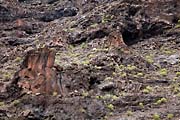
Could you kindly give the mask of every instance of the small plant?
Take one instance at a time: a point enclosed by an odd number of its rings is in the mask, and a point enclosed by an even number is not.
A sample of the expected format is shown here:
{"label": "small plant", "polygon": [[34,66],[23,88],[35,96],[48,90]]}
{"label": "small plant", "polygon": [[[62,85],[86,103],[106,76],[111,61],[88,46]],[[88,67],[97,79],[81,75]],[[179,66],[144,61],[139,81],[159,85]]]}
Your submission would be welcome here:
{"label": "small plant", "polygon": [[113,112],[111,112],[110,111],[109,116],[112,116],[113,114]]}
{"label": "small plant", "polygon": [[179,77],[180,76],[180,72],[178,72],[180,71],[176,72],[176,76]]}
{"label": "small plant", "polygon": [[175,77],[174,76],[173,81],[175,81],[179,78],[177,77]]}
{"label": "small plant", "polygon": [[119,67],[120,69],[124,69],[125,67],[125,66],[121,64]]}
{"label": "small plant", "polygon": [[118,74],[115,72],[113,72],[112,75],[115,76]]}
{"label": "small plant", "polygon": [[89,54],[88,57],[90,59],[96,56],[93,54]]}
{"label": "small plant", "polygon": [[168,114],[167,117],[167,119],[170,119],[168,120],[173,119],[174,115],[172,114]]}
{"label": "small plant", "polygon": [[103,95],[105,96],[96,96],[96,99],[100,99],[107,100],[105,99],[117,100],[119,97],[115,95],[107,94]]}
{"label": "small plant", "polygon": [[82,64],[85,65],[85,66],[90,64],[90,61],[88,60],[82,61]]}
{"label": "small plant", "polygon": [[53,92],[53,96],[57,96],[59,94],[57,92]]}
{"label": "small plant", "polygon": [[175,88],[174,86],[173,92],[176,93],[180,92],[180,89],[177,85]]}
{"label": "small plant", "polygon": [[127,76],[126,72],[121,72],[118,74],[122,77],[126,77]]}
{"label": "small plant", "polygon": [[163,97],[163,98],[160,99],[156,101],[155,105],[159,105],[163,103],[166,103],[167,101],[167,99]]}
{"label": "small plant", "polygon": [[153,57],[152,55],[149,55],[145,56],[146,61],[150,63],[153,63],[154,62]]}
{"label": "small plant", "polygon": [[179,93],[175,96],[180,97],[180,93]]}
{"label": "small plant", "polygon": [[127,116],[132,116],[133,114],[133,112],[129,110],[127,112]]}
{"label": "small plant", "polygon": [[143,93],[147,94],[153,91],[153,88],[149,86],[145,86],[147,87],[144,89],[143,88]]}
{"label": "small plant", "polygon": [[82,48],[86,48],[87,47],[87,43],[85,42],[84,42],[79,46]]}
{"label": "small plant", "polygon": [[167,69],[163,68],[164,69],[160,69],[159,74],[163,76],[166,76],[168,73]]}
{"label": "small plant", "polygon": [[73,45],[69,45],[69,47],[72,51],[74,48],[74,46]]}
{"label": "small plant", "polygon": [[180,28],[180,20],[178,20],[178,22],[175,27],[176,28]]}
{"label": "small plant", "polygon": [[143,75],[144,74],[140,72],[136,74],[138,75],[136,76],[142,77]]}
{"label": "small plant", "polygon": [[128,64],[127,69],[131,71],[136,69],[136,66],[130,65],[129,66]]}
{"label": "small plant", "polygon": [[150,91],[146,89],[143,89],[143,93],[147,94],[151,92]]}
{"label": "small plant", "polygon": [[164,52],[163,50],[164,54],[170,55],[174,52],[173,51],[169,50],[164,50]]}
{"label": "small plant", "polygon": [[107,48],[99,49],[95,48],[91,49],[96,52],[106,52],[110,50]]}
{"label": "small plant", "polygon": [[177,93],[180,92],[179,84],[174,84],[172,85],[173,93]]}
{"label": "small plant", "polygon": [[100,99],[102,97],[98,95],[94,97],[97,99]]}
{"label": "small plant", "polygon": [[101,22],[103,23],[107,23],[108,21],[112,20],[114,16],[113,15],[109,16],[111,15],[103,15],[102,18]]}
{"label": "small plant", "polygon": [[144,108],[144,104],[143,103],[139,103],[139,106],[142,108]]}
{"label": "small plant", "polygon": [[116,95],[106,94],[104,96],[100,96],[100,98],[105,100],[106,99],[111,99],[116,100],[116,98],[118,98]]}
{"label": "small plant", "polygon": [[6,104],[4,102],[0,102],[0,106],[2,106]]}
{"label": "small plant", "polygon": [[94,66],[95,68],[100,70],[101,69],[103,68],[99,66]]}
{"label": "small plant", "polygon": [[114,79],[111,77],[107,77],[106,76],[105,81],[112,81]]}
{"label": "small plant", "polygon": [[156,114],[154,114],[153,117],[154,120],[160,120],[160,115]]}
{"label": "small plant", "polygon": [[80,56],[80,53],[70,53],[69,56],[74,57]]}
{"label": "small plant", "polygon": [[120,98],[115,95],[113,95],[112,98],[114,100],[118,100],[116,99]]}
{"label": "small plant", "polygon": [[3,78],[7,80],[8,79],[10,79],[12,74],[7,72],[3,74]]}
{"label": "small plant", "polygon": [[92,27],[94,28],[98,26],[98,24],[96,23],[93,24],[89,26]]}
{"label": "small plant", "polygon": [[20,100],[15,100],[10,104],[12,105],[16,105],[20,103]]}
{"label": "small plant", "polygon": [[160,49],[161,52],[167,55],[170,55],[176,52],[175,50],[167,48],[167,47],[162,46]]}
{"label": "small plant", "polygon": [[20,62],[22,60],[21,57],[16,57],[15,62]]}
{"label": "small plant", "polygon": [[82,96],[86,97],[90,94],[88,92],[83,91]]}
{"label": "small plant", "polygon": [[112,104],[108,104],[107,107],[108,109],[113,110],[114,110],[114,105]]}

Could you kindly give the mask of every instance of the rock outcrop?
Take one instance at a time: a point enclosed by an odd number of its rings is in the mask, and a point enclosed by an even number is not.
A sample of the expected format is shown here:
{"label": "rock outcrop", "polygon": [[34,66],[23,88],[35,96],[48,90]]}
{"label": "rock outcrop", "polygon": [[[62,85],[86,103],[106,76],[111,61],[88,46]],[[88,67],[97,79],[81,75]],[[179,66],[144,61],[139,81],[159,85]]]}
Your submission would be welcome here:
{"label": "rock outcrop", "polygon": [[59,93],[60,93],[61,86],[60,84],[60,80],[58,76],[57,70],[54,66],[55,55],[55,51],[49,49],[45,47],[46,48],[42,48],[35,50],[30,50],[27,54],[21,66],[21,67],[20,71],[17,72],[15,76],[18,81],[17,83],[19,87],[24,88],[22,89],[26,92],[39,93],[53,94],[54,92]]}

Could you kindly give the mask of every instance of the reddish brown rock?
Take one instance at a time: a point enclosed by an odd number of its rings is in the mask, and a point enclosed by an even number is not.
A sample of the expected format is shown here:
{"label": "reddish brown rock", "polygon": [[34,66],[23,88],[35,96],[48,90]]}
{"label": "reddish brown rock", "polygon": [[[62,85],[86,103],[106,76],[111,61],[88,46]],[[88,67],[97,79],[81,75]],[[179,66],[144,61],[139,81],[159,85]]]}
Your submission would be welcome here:
{"label": "reddish brown rock", "polygon": [[16,78],[19,78],[17,83],[19,87],[23,88],[23,90],[27,92],[38,93],[53,94],[54,92],[59,93],[60,93],[61,87],[57,71],[58,71],[54,66],[55,55],[55,51],[51,50],[46,47],[45,48],[41,48],[36,50],[32,50],[28,52],[21,66],[21,70],[17,72]]}
{"label": "reddish brown rock", "polygon": [[124,42],[123,38],[121,33],[117,32],[114,32],[110,33],[110,34],[108,38],[108,45],[112,47],[117,47],[115,48],[120,47],[125,47],[126,45]]}

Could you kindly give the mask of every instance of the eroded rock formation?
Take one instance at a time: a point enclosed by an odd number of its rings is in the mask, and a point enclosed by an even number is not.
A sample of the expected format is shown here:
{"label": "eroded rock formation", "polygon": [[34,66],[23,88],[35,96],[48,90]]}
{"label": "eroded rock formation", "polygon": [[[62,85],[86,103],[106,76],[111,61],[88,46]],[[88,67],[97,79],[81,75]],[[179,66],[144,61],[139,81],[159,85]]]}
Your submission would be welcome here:
{"label": "eroded rock formation", "polygon": [[58,73],[56,68],[54,66],[55,55],[55,51],[51,50],[46,47],[44,48],[40,48],[36,50],[30,50],[25,57],[25,58],[21,66],[20,72],[19,70],[16,75],[15,74],[17,80],[18,77],[18,81],[17,83],[19,87],[23,88],[24,92],[41,93],[52,94],[56,93],[60,93],[61,86],[60,83],[60,78],[58,77]]}

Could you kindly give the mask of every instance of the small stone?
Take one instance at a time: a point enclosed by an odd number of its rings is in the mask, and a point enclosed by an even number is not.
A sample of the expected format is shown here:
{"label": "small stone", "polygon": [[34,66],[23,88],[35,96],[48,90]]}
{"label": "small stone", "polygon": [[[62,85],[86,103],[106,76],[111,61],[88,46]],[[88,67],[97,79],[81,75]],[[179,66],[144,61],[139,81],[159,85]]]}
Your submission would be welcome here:
{"label": "small stone", "polygon": [[170,55],[166,60],[167,62],[173,65],[173,64],[177,64],[178,63],[180,59],[180,55],[178,54],[173,54],[175,55]]}
{"label": "small stone", "polygon": [[31,110],[26,110],[22,112],[22,115],[26,117],[27,116],[31,113]]}
{"label": "small stone", "polygon": [[36,96],[40,95],[42,93],[35,93]]}
{"label": "small stone", "polygon": [[32,94],[32,91],[27,91],[27,94]]}
{"label": "small stone", "polygon": [[155,61],[158,61],[155,63],[159,63],[157,64],[164,62],[166,62],[173,65],[178,63],[180,60],[180,55],[178,54],[174,54],[169,56],[167,55],[161,55],[156,58]]}
{"label": "small stone", "polygon": [[115,87],[115,84],[112,82],[108,82],[110,81],[106,82],[105,82],[99,85],[98,86],[99,89],[104,90],[111,89]]}
{"label": "small stone", "polygon": [[6,92],[7,85],[8,87],[10,84],[10,82],[0,82],[0,93]]}
{"label": "small stone", "polygon": [[78,91],[76,90],[74,90],[74,93],[78,93]]}

